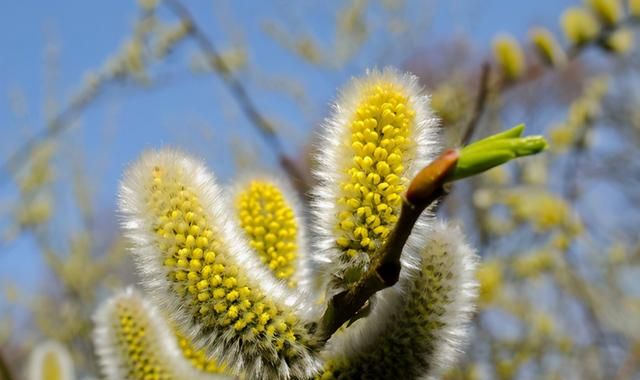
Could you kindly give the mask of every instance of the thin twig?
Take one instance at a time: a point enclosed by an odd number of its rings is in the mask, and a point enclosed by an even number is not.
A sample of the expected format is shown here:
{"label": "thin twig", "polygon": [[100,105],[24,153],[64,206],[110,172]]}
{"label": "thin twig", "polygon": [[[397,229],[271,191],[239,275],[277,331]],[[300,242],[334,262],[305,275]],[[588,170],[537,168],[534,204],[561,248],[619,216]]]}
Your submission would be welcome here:
{"label": "thin twig", "polygon": [[473,113],[466,127],[461,143],[462,146],[466,145],[470,142],[484,112],[486,106],[487,98],[489,92],[490,64],[485,62],[482,66],[480,80]]}
{"label": "thin twig", "polygon": [[165,0],[164,2],[171,10],[187,27],[189,34],[207,57],[207,61],[211,68],[219,74],[228,90],[234,98],[247,118],[256,128],[266,143],[276,155],[283,170],[287,173],[296,189],[303,195],[307,194],[308,184],[297,165],[286,155],[283,144],[272,125],[260,112],[244,86],[219,54],[217,48],[195,21],[189,10],[179,0]]}
{"label": "thin twig", "polygon": [[71,121],[84,107],[85,103],[75,103],[60,113],[50,122],[48,127],[31,136],[27,141],[11,154],[7,160],[0,166],[0,185],[4,185],[13,175],[20,170],[34,150],[42,143],[64,131],[71,125]]}
{"label": "thin twig", "polygon": [[634,378],[634,373],[637,373],[637,369],[640,358],[640,344],[636,347],[631,347],[628,354],[626,358],[620,367],[615,380],[625,380]]}
{"label": "thin twig", "polygon": [[0,352],[0,380],[12,380],[13,378],[12,374],[2,354],[2,352]]}

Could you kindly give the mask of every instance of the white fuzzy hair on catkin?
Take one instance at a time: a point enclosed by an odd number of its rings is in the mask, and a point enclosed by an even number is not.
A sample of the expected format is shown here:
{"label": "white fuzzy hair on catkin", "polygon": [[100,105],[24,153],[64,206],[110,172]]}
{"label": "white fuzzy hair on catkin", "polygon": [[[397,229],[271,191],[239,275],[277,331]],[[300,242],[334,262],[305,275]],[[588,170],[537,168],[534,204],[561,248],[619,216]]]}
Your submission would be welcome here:
{"label": "white fuzzy hair on catkin", "polygon": [[65,346],[56,341],[50,340],[38,344],[31,353],[29,358],[26,373],[27,380],[42,380],[47,378],[52,374],[45,373],[45,362],[49,357],[56,362],[60,380],[75,380],[75,371],[73,361],[71,355]]}
{"label": "white fuzzy hair on catkin", "polygon": [[233,378],[227,375],[206,373],[195,369],[184,357],[173,331],[158,309],[146,300],[143,295],[134,289],[129,287],[106,300],[99,308],[94,317],[95,326],[93,338],[96,352],[102,372],[107,380],[143,380],[141,379],[128,379],[129,370],[126,357],[128,350],[117,341],[117,326],[120,322],[118,307],[123,306],[134,310],[139,318],[136,322],[144,328],[147,346],[143,348],[149,356],[154,357],[167,373],[177,380],[229,380]]}

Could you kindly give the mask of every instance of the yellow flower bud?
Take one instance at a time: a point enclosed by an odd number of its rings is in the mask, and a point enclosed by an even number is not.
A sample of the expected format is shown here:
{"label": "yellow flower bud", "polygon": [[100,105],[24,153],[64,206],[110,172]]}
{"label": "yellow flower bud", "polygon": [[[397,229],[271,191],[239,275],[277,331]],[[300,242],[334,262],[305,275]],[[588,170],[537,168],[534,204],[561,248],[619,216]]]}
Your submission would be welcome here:
{"label": "yellow flower bud", "polygon": [[518,79],[524,73],[525,67],[525,61],[524,54],[518,42],[510,35],[503,34],[495,37],[493,44],[494,58],[508,79],[513,80]]}
{"label": "yellow flower bud", "polygon": [[596,37],[599,32],[599,25],[593,16],[586,9],[579,7],[573,7],[566,10],[562,16],[561,21],[562,27],[566,38],[568,42],[574,45],[581,45],[590,42]]}
{"label": "yellow flower bud", "polygon": [[607,26],[613,26],[621,19],[623,14],[622,9],[622,5],[620,4],[620,0],[585,0],[585,2],[599,19],[601,23]]}
{"label": "yellow flower bud", "polygon": [[628,3],[629,12],[631,16],[636,17],[640,17],[640,0],[629,0]]}
{"label": "yellow flower bud", "polygon": [[608,36],[604,43],[604,47],[612,53],[622,55],[626,54],[630,52],[634,45],[635,36],[633,30],[626,28],[615,30],[612,34]]}
{"label": "yellow flower bud", "polygon": [[49,341],[38,344],[30,354],[27,371],[27,380],[48,380],[52,379],[59,380],[75,380],[75,371],[71,355],[67,349],[59,343],[54,341]]}
{"label": "yellow flower bud", "polygon": [[538,27],[532,29],[529,34],[530,39],[540,58],[547,64],[553,66],[560,66],[566,63],[567,59],[566,55],[553,36],[550,31],[544,28]]}

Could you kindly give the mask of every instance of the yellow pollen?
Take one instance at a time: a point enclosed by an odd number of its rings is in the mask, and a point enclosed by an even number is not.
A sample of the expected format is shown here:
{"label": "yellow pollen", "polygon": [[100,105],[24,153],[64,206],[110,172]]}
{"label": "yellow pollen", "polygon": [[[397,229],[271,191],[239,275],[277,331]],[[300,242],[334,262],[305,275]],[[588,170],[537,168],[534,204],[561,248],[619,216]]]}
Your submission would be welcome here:
{"label": "yellow pollen", "polygon": [[150,327],[150,322],[144,312],[135,304],[124,301],[116,305],[116,314],[114,320],[114,327],[116,343],[119,348],[123,353],[122,357],[124,362],[127,373],[126,378],[131,379],[167,379],[172,377],[171,369],[166,367],[167,363],[163,362],[157,355],[154,339],[148,331]]}
{"label": "yellow pollen", "polygon": [[[293,209],[287,202],[283,194],[277,186],[268,182],[255,180],[249,183],[246,189],[239,194],[236,201],[236,208],[241,226],[249,240],[249,244],[258,254],[261,260],[272,272],[277,279],[290,280],[295,271],[298,246],[297,247],[298,228]],[[295,285],[291,280],[288,285]]]}
{"label": "yellow pollen", "polygon": [[63,378],[62,370],[60,364],[60,360],[55,352],[51,351],[46,353],[43,359],[42,372],[40,378],[48,380],[62,380]]}
{"label": "yellow pollen", "polygon": [[199,350],[194,347],[188,339],[181,334],[176,332],[176,337],[184,358],[188,360],[194,368],[207,373],[223,373],[226,368],[224,364],[219,364],[214,359],[208,360],[204,350]]}
{"label": "yellow pollen", "polygon": [[336,226],[336,244],[346,255],[345,259],[355,256],[359,251],[371,256],[384,241],[397,220],[401,204],[401,195],[405,190],[408,181],[403,176],[407,162],[402,158],[411,156],[408,152],[412,147],[410,133],[414,122],[415,114],[407,97],[395,83],[377,83],[363,90],[362,101],[353,114],[350,126],[350,142],[346,146],[353,158],[350,164],[344,170],[344,180],[340,185],[341,195],[337,200],[339,207],[338,220]]}

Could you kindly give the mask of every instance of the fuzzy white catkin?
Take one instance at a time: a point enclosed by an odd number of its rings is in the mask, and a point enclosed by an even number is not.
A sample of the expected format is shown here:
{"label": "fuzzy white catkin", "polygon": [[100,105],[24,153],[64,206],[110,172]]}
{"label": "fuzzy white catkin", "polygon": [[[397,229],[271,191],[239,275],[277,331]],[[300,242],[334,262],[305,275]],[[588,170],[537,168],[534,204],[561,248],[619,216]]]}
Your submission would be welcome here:
{"label": "fuzzy white catkin", "polygon": [[[353,285],[367,268],[375,252],[384,242],[396,223],[400,212],[401,200],[410,180],[440,152],[438,121],[431,110],[429,97],[424,93],[416,76],[389,68],[382,70],[369,70],[363,77],[354,79],[342,90],[333,108],[331,117],[325,122],[321,134],[322,139],[316,157],[318,168],[315,173],[318,180],[312,205],[313,226],[317,237],[313,259],[329,286],[329,296]],[[421,223],[430,218],[427,211]]]}
{"label": "fuzzy white catkin", "polygon": [[149,379],[180,380],[229,380],[233,377],[220,374],[208,373],[196,369],[184,357],[172,328],[158,310],[139,293],[132,288],[127,288],[108,299],[100,306],[94,317],[96,326],[93,337],[97,355],[103,376],[108,380],[145,380]]}
{"label": "fuzzy white catkin", "polygon": [[370,315],[357,321],[347,329],[348,334],[339,334],[330,340],[324,372],[316,379],[369,379],[373,380],[392,379],[439,379],[443,371],[451,366],[461,352],[468,335],[468,325],[473,313],[477,285],[474,274],[477,259],[473,249],[464,242],[464,237],[459,228],[438,222],[430,231],[422,230],[417,233],[426,233],[424,246],[410,248],[418,250],[419,260],[412,265],[403,266],[400,280],[396,285],[383,291],[377,300],[379,304]]}
{"label": "fuzzy white catkin", "polygon": [[275,280],[270,272],[250,250],[236,225],[229,219],[232,214],[214,177],[201,161],[175,150],[148,151],[126,171],[120,191],[120,209],[127,235],[134,245],[132,250],[143,284],[150,293],[153,299],[194,342],[198,348],[202,347],[210,354],[228,364],[232,372],[245,374],[252,379],[282,379],[311,377],[319,369],[319,359],[310,346],[310,334],[307,328],[312,310],[307,304],[308,297],[302,292],[290,293],[285,285]]}
{"label": "fuzzy white catkin", "polygon": [[46,341],[37,345],[31,353],[29,357],[26,376],[27,380],[45,380],[51,378],[62,380],[75,380],[75,371],[71,355],[67,349],[61,344],[55,341]]}

